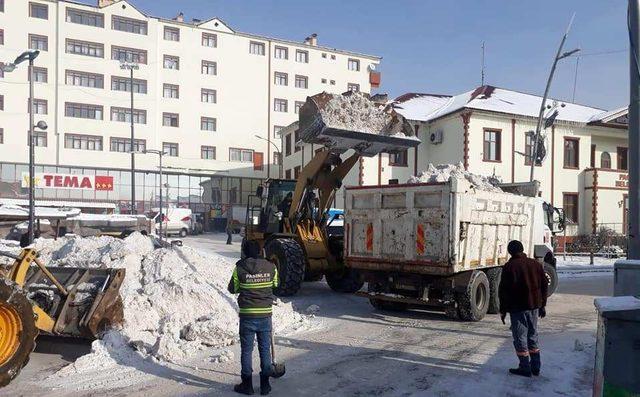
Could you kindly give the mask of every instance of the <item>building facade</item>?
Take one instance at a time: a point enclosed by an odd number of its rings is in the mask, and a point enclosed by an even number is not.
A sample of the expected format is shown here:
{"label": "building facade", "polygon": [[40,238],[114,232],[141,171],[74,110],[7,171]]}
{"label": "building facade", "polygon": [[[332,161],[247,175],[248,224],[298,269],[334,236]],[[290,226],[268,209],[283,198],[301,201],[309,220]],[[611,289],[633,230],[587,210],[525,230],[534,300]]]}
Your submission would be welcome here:
{"label": "building facade", "polygon": [[[418,147],[399,154],[383,154],[370,158],[365,158],[349,173],[344,185],[374,185],[406,182],[411,176],[426,170],[429,164],[461,164],[468,170],[478,174],[497,176],[505,182],[524,182],[529,180],[532,134],[535,130],[541,97],[490,86],[483,86],[459,95],[405,94],[386,104],[410,122],[421,143]],[[549,100],[550,109],[545,113],[549,126],[542,131],[545,155],[541,165],[535,167],[534,176],[541,184],[541,195],[546,201],[564,209],[570,222],[567,235],[589,234],[604,226],[620,233],[626,233],[628,166],[627,108],[611,111],[559,101]],[[285,173],[292,175],[309,161],[317,147],[303,145],[284,159]],[[342,207],[342,195],[339,194],[335,205]],[[287,131],[291,136],[295,140],[295,131]]]}
{"label": "building facade", "polygon": [[[379,75],[373,71],[381,58],[319,46],[316,34],[297,42],[238,32],[219,19],[185,21],[182,14],[171,20],[148,16],[136,9],[134,1],[99,0],[95,6],[60,0],[0,0],[0,62],[10,62],[26,48],[39,49],[40,54],[35,62],[35,118],[46,122],[49,128],[34,135],[37,172],[106,174],[114,173],[113,188],[108,193],[38,188],[38,197],[50,199],[67,198],[116,201],[127,207],[131,195],[130,180],[130,119],[134,120],[135,133],[134,150],[158,149],[165,150],[164,165],[170,179],[174,174],[179,184],[167,180],[170,203],[183,205],[186,197],[203,203],[195,197],[220,199],[219,204],[242,204],[256,180],[278,176],[281,162],[279,129],[297,119],[297,109],[308,96],[322,91],[341,92],[351,89],[368,92],[379,83]],[[22,195],[21,179],[27,160],[28,99],[27,68],[23,63],[14,71],[0,76],[0,155],[1,179],[0,196]],[[155,175],[159,158],[148,154],[136,156],[136,169],[140,171],[140,186],[147,186],[146,175]],[[156,194],[144,189],[136,194],[137,206],[141,211],[154,204]],[[204,186],[218,186],[222,194],[201,192],[202,177],[218,179]],[[131,82],[129,70],[120,68],[123,62],[137,65]],[[131,90],[134,104],[131,112]]]}

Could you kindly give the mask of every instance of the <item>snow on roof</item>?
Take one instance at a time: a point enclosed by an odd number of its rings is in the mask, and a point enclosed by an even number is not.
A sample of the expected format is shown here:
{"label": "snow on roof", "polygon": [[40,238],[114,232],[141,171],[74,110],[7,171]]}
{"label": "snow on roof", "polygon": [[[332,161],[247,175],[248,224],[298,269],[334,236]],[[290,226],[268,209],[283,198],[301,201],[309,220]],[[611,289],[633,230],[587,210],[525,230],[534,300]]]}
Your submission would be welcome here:
{"label": "snow on roof", "polygon": [[[74,208],[59,208],[39,207],[35,207],[35,218],[59,219],[63,219],[79,215],[81,210]],[[27,219],[29,216],[29,212],[27,208],[13,205],[0,205],[0,219]]]}
{"label": "snow on roof", "polygon": [[[508,114],[528,116],[537,118],[542,98],[538,96],[490,86],[482,86],[472,90],[458,95],[452,96],[425,94],[415,94],[399,97],[392,105],[395,110],[409,120],[430,121],[463,109],[474,109]],[[557,120],[584,123],[591,122],[594,118],[607,112],[605,110],[566,102],[558,101],[566,105],[558,108]],[[547,104],[553,103],[554,99],[548,98]]]}
{"label": "snow on roof", "polygon": [[628,113],[628,106],[624,106],[610,111],[605,111],[599,114],[594,116],[589,122],[603,122],[605,123],[624,115],[624,114]]}
{"label": "snow on roof", "polygon": [[[83,208],[91,208],[112,209],[116,209],[116,204],[107,202],[98,202],[66,201],[42,200],[36,200],[36,204],[41,207],[60,207]],[[22,199],[0,198],[0,205],[6,205],[25,206],[29,205],[29,201],[26,199]]]}

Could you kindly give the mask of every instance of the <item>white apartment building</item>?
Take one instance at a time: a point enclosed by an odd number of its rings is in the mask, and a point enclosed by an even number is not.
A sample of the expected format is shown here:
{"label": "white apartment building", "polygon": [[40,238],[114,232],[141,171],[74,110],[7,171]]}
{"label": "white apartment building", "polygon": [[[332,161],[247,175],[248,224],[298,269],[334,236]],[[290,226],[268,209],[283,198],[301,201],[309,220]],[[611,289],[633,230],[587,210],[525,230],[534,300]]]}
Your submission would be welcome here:
{"label": "white apartment building", "polygon": [[[386,104],[411,122],[421,143],[418,147],[399,154],[386,154],[364,159],[348,175],[345,185],[376,185],[392,183],[403,183],[432,164],[462,163],[466,169],[478,174],[499,176],[504,182],[521,182],[529,180],[530,164],[525,155],[532,156],[531,135],[535,129],[542,97],[489,86],[482,86],[459,95],[405,94]],[[610,111],[566,102],[549,100],[548,105],[557,104],[557,114],[552,125],[544,130],[546,156],[541,165],[535,167],[535,178],[541,182],[541,197],[557,207],[563,207],[572,224],[568,229],[568,235],[587,234],[604,226],[621,233],[626,232],[628,176],[628,156],[627,107]],[[303,145],[284,159],[285,174],[292,176],[312,158],[317,147]],[[343,198],[339,194],[335,204],[341,208]],[[291,127],[285,133],[295,136],[295,128]],[[549,116],[555,109],[549,109],[545,115]]]}
{"label": "white apartment building", "polygon": [[[315,34],[300,42],[285,40],[238,32],[218,18],[186,21],[180,13],[174,20],[147,16],[135,7],[135,1],[98,0],[95,6],[64,0],[0,0],[0,62],[10,62],[27,48],[40,49],[40,54],[35,63],[35,118],[47,122],[49,130],[36,132],[36,174],[113,176],[113,187],[106,190],[37,187],[36,197],[51,200],[116,202],[123,210],[130,205],[131,190],[130,173],[130,92],[134,91],[135,150],[161,149],[167,152],[163,162],[167,172],[168,200],[175,205],[188,205],[203,213],[208,212],[206,204],[218,208],[230,204],[243,204],[262,178],[279,175],[281,142],[278,130],[297,119],[297,110],[306,97],[322,91],[339,93],[350,89],[368,92],[379,84],[380,74],[372,71],[380,61],[379,57],[320,46]],[[27,162],[28,97],[27,66],[21,63],[15,71],[0,75],[0,197],[19,198],[26,193],[21,181]],[[136,155],[136,205],[141,212],[156,204],[157,155]],[[128,70],[121,70],[121,61],[137,63],[132,86]]]}

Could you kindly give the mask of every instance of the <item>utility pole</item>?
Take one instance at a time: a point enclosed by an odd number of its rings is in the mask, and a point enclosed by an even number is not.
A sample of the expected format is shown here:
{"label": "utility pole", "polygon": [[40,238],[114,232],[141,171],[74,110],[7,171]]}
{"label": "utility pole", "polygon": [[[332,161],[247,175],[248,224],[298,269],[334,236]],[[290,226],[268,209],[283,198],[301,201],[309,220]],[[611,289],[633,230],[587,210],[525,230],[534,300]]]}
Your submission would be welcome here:
{"label": "utility pole", "polygon": [[134,84],[134,71],[139,68],[138,64],[123,62],[120,66],[121,70],[130,70],[130,129],[131,135],[130,139],[131,161],[131,214],[137,214],[136,208],[135,187],[136,189],[135,180],[135,163],[134,144],[135,140],[134,127],[134,92],[133,88]]}
{"label": "utility pole", "polygon": [[555,71],[558,61],[581,50],[577,49],[562,53],[562,50],[574,19],[575,13],[572,16],[565,33],[562,38],[552,65],[540,107],[533,144],[530,171],[530,181],[534,182],[534,174],[538,153],[538,147],[546,102]]}
{"label": "utility pole", "polygon": [[628,221],[628,259],[640,259],[640,64],[638,56],[638,44],[640,40],[640,0],[628,0],[628,23],[630,46],[630,95],[628,131],[629,147],[629,212],[627,217]]}
{"label": "utility pole", "polygon": [[33,71],[34,67],[34,58],[29,58],[28,70],[29,78],[29,190],[28,194],[29,202],[28,238],[29,245],[33,243],[35,235],[34,233],[35,219],[35,209],[34,184],[35,180],[34,169],[35,154],[34,133],[34,82],[34,75]]}
{"label": "utility pole", "polygon": [[483,40],[482,44],[481,49],[482,47],[481,64],[481,86],[484,86],[485,76],[485,43]]}

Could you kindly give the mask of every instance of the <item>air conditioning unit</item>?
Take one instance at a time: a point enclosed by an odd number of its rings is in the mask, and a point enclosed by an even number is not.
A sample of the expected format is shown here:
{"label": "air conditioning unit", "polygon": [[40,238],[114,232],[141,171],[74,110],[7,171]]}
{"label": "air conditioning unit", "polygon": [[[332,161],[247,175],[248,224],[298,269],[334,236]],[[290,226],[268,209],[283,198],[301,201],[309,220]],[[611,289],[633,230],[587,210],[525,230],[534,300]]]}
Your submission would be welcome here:
{"label": "air conditioning unit", "polygon": [[441,130],[435,130],[437,131],[431,133],[429,139],[431,144],[435,144],[434,145],[442,143],[443,139],[443,131]]}

